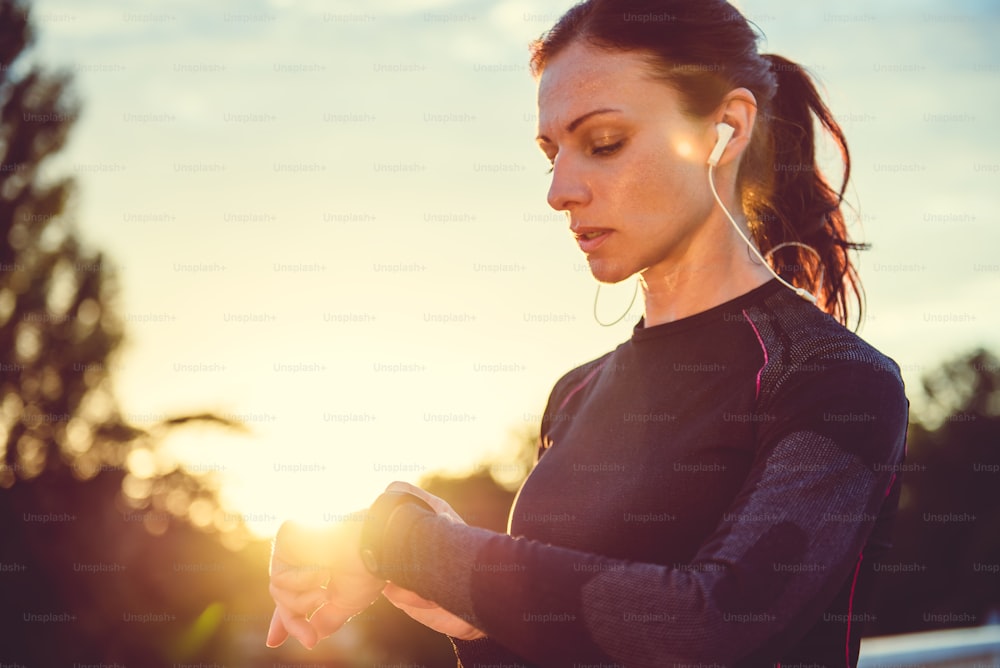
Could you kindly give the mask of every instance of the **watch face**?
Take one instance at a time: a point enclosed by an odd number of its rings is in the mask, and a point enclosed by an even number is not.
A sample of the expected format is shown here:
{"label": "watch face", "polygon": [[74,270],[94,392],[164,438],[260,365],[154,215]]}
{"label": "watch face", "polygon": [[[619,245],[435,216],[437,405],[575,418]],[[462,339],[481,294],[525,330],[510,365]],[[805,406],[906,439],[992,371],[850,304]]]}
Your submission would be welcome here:
{"label": "watch face", "polygon": [[361,559],[366,569],[373,575],[379,575],[378,568],[378,561],[372,549],[367,547],[361,549],[360,553]]}

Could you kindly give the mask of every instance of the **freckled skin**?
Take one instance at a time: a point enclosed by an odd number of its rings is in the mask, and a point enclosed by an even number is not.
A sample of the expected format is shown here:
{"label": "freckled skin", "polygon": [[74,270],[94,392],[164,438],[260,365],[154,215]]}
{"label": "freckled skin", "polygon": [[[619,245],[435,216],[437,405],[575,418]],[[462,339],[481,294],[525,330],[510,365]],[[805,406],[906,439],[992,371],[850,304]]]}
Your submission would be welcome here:
{"label": "freckled skin", "polygon": [[[539,145],[555,165],[547,201],[554,209],[569,212],[572,227],[608,228],[612,233],[586,257],[593,275],[599,282],[616,283],[638,273],[643,283],[647,327],[696,313],[744,293],[771,279],[765,268],[750,261],[746,247],[715,202],[708,185],[707,157],[716,141],[715,123],[724,120],[738,129],[715,173],[716,188],[739,223],[743,221],[734,187],[740,153],[746,146],[755,116],[752,94],[741,88],[727,95],[715,116],[694,119],[681,112],[680,96],[671,86],[652,78],[648,64],[641,53],[603,50],[576,41],[550,60],[539,79]],[[590,116],[569,133],[567,125],[584,114],[601,109],[616,110]]]}

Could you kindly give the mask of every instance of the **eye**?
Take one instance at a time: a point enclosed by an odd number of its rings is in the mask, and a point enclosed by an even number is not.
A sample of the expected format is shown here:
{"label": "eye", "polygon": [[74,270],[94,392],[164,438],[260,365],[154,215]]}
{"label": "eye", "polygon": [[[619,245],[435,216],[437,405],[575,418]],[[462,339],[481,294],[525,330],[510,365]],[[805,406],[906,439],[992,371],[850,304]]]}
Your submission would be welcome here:
{"label": "eye", "polygon": [[624,139],[611,144],[594,146],[591,151],[592,155],[606,156],[611,155],[618,151],[624,145]]}

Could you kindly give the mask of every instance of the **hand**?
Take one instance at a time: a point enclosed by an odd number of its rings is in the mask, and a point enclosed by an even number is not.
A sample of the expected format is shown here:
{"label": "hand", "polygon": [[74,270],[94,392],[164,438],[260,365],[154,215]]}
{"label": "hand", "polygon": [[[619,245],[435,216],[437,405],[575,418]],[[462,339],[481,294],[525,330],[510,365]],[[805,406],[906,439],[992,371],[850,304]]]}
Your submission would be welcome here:
{"label": "hand", "polygon": [[441,607],[436,603],[389,582],[381,594],[394,605],[416,621],[431,629],[462,640],[472,640],[485,637],[485,633],[463,619]]}
{"label": "hand", "polygon": [[[484,633],[463,619],[443,608],[439,605],[393,583],[388,583],[381,593],[394,605],[416,621],[434,630],[462,640],[472,640],[486,636]],[[443,500],[419,488],[404,482],[394,482],[385,490],[411,493],[426,501],[438,514],[458,523],[465,524],[461,517]]]}
{"label": "hand", "polygon": [[346,621],[366,608],[377,598],[386,583],[368,572],[360,558],[360,534],[364,513],[360,512],[337,524],[320,528],[311,528],[292,522],[283,523],[276,536],[270,564],[270,593],[276,604],[266,641],[268,647],[278,647],[291,635],[310,650],[321,639],[338,630]]}

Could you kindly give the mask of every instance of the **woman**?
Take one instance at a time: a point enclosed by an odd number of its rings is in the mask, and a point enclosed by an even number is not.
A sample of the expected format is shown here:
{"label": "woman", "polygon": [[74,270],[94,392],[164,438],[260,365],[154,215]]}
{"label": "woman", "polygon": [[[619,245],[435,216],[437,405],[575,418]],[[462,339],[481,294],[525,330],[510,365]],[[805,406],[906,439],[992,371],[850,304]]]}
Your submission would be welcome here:
{"label": "woman", "polygon": [[[277,605],[267,643],[280,644],[289,633],[310,647],[383,593],[415,619],[452,637],[462,665],[822,665],[855,666],[870,579],[899,496],[895,475],[903,456],[907,404],[896,365],[845,328],[849,299],[861,302],[838,192],[827,185],[814,159],[813,116],[843,151],[846,179],[850,164],[843,135],[802,68],[778,56],[757,54],[756,35],[738,11],[720,0],[588,1],[574,7],[533,46],[532,66],[538,79],[539,145],[553,163],[549,204],[569,214],[570,228],[598,281],[612,284],[637,274],[643,291],[645,312],[628,342],[567,374],[555,385],[542,421],[540,458],[511,509],[509,536],[465,526],[444,502],[408,485],[395,484],[373,504],[363,524],[347,523],[316,537],[286,525],[277,535],[270,588]],[[784,276],[773,277],[765,258]]]}

